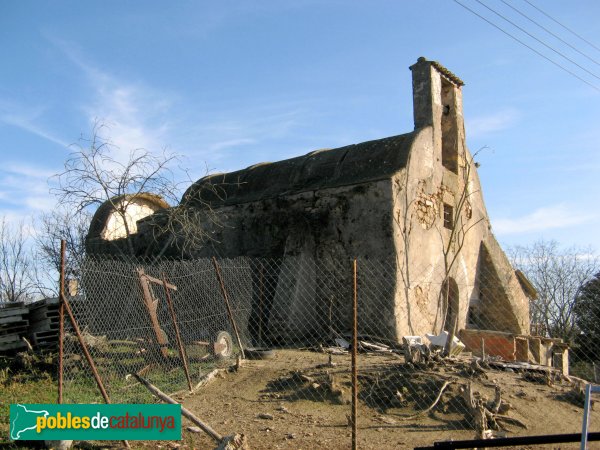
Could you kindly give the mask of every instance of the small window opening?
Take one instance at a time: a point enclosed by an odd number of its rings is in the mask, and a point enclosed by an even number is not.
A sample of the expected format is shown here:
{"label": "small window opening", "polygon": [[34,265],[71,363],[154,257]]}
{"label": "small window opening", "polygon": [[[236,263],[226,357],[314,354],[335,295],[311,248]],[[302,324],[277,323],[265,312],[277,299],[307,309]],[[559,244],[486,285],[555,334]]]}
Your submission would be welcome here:
{"label": "small window opening", "polygon": [[443,212],[444,227],[448,229],[452,229],[454,224],[453,221],[453,207],[449,205],[444,203]]}

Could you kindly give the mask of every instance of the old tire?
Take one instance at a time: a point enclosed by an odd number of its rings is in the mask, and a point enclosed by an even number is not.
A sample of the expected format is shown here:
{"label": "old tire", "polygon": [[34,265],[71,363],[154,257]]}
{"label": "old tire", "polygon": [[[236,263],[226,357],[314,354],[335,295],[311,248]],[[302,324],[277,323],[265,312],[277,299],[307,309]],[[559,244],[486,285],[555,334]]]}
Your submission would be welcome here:
{"label": "old tire", "polygon": [[265,348],[244,348],[244,354],[246,359],[255,360],[259,360],[272,359],[275,357],[275,353],[273,350]]}
{"label": "old tire", "polygon": [[211,349],[212,354],[217,358],[221,359],[225,359],[230,358],[233,354],[233,341],[231,336],[229,332],[223,331],[219,331],[212,342]]}

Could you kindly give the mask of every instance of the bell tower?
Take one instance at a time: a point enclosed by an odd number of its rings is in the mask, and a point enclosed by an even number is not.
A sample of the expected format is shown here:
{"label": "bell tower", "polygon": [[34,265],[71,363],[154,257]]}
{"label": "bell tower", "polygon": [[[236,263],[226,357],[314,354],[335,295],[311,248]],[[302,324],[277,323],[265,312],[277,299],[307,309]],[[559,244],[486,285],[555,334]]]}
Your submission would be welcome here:
{"label": "bell tower", "polygon": [[429,61],[423,57],[419,57],[418,62],[411,66],[413,87],[413,105],[415,130],[429,126],[433,127],[433,133],[436,149],[441,150],[441,160],[443,167],[454,173],[458,173],[458,159],[461,148],[464,144],[464,123],[462,105],[462,91],[463,81],[447,69],[435,61]]}

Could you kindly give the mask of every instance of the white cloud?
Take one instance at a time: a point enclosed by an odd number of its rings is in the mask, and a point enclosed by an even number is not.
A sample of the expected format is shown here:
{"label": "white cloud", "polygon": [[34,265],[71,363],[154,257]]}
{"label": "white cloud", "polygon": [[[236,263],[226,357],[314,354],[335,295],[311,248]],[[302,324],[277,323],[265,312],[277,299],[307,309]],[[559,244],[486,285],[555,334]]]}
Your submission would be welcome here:
{"label": "white cloud", "polygon": [[212,111],[208,116],[204,106],[195,103],[191,104],[187,96],[154,88],[143,83],[124,79],[102,69],[74,44],[55,37],[46,36],[83,75],[90,86],[90,96],[81,107],[92,124],[98,121],[107,127],[100,135],[108,139],[116,148],[113,157],[120,162],[124,162],[132,150],[143,148],[151,152],[157,152],[167,147],[175,153],[187,155],[192,171],[203,170],[208,159],[211,165],[218,164],[222,166],[235,166],[247,158],[249,152],[239,152],[238,147],[247,147],[260,142],[265,149],[275,141],[287,138],[301,127],[307,111],[314,111],[315,99],[275,99],[250,108],[231,107],[224,106],[226,102],[208,106]]}
{"label": "white cloud", "polygon": [[35,211],[40,211],[47,212],[51,210],[56,207],[56,200],[46,193],[46,195],[41,195],[37,196],[33,195],[29,195],[25,196],[22,203],[30,210]]}
{"label": "white cloud", "polygon": [[141,86],[127,85],[117,80],[103,76],[92,80],[95,86],[95,98],[92,103],[84,107],[91,124],[97,120],[105,124],[108,128],[108,133],[111,143],[117,147],[122,157],[126,157],[134,149],[144,149],[150,151],[158,150],[163,147],[167,137],[168,126],[166,119],[170,102],[164,96],[154,92],[150,89]]}
{"label": "white cloud", "polygon": [[583,213],[569,209],[565,204],[559,204],[551,206],[539,208],[524,216],[516,218],[500,218],[492,221],[494,231],[500,234],[513,234],[533,232],[538,232],[551,229],[564,228],[589,222],[598,218],[598,214]]}
{"label": "white cloud", "polygon": [[55,200],[49,193],[48,178],[53,175],[52,171],[46,168],[41,168],[36,166],[21,164],[6,164],[0,171],[0,198],[5,207],[4,214],[14,210],[25,211],[29,214],[38,211],[48,211],[55,206]]}
{"label": "white cloud", "polygon": [[239,163],[238,147],[261,143],[261,147],[266,147],[276,140],[286,138],[302,125],[303,117],[306,113],[305,107],[297,102],[281,103],[277,102],[252,109],[228,109],[220,112],[218,117],[212,117],[210,121],[197,121],[186,128],[186,133],[182,133],[179,137],[178,144],[182,146],[195,158],[210,158],[211,164],[235,152],[236,156],[234,164]]}
{"label": "white cloud", "polygon": [[227,148],[236,147],[252,144],[256,142],[256,139],[246,138],[236,138],[218,142],[212,143],[209,147],[210,152],[214,152],[219,151]]}
{"label": "white cloud", "polygon": [[92,62],[73,44],[54,37],[48,37],[85,76],[86,81],[91,87],[90,96],[81,107],[92,125],[97,122],[107,126],[103,134],[115,148],[114,158],[122,162],[126,160],[133,149],[144,149],[150,151],[158,151],[164,147],[169,129],[167,118],[173,101],[173,96],[163,91],[158,91],[140,83],[123,80],[112,74],[99,68]]}
{"label": "white cloud", "polygon": [[0,101],[0,122],[16,127],[68,149],[69,143],[52,134],[37,123],[44,110],[40,107],[24,107],[13,102]]}
{"label": "white cloud", "polygon": [[23,232],[25,237],[32,237],[36,236],[37,232],[35,224],[35,216],[28,210],[19,210],[0,208],[0,221],[4,221],[4,222],[8,228],[14,231],[21,229]]}
{"label": "white cloud", "polygon": [[493,114],[481,116],[466,120],[467,137],[480,137],[492,133],[504,130],[509,128],[519,119],[520,115],[515,109],[509,109],[511,108],[501,110]]}
{"label": "white cloud", "polygon": [[9,173],[29,178],[43,179],[44,181],[54,174],[53,170],[48,169],[21,163],[13,163],[4,166],[4,170]]}
{"label": "white cloud", "polygon": [[[87,59],[78,48],[71,44],[55,38],[49,38],[86,77],[91,86],[92,97],[82,108],[92,124],[98,121],[107,127],[100,134],[116,147],[114,156],[117,161],[124,162],[132,150],[141,148],[153,152],[161,150],[168,146],[178,152],[184,151],[191,157],[210,158],[213,162],[219,159],[231,148],[250,145],[269,138],[276,138],[287,134],[296,125],[301,106],[293,102],[261,106],[259,111],[221,110],[217,117],[198,118],[202,111],[196,106],[194,110],[186,112],[180,96],[155,89],[146,85],[120,79],[116,76],[100,69]],[[177,102],[177,114],[173,111]]]}

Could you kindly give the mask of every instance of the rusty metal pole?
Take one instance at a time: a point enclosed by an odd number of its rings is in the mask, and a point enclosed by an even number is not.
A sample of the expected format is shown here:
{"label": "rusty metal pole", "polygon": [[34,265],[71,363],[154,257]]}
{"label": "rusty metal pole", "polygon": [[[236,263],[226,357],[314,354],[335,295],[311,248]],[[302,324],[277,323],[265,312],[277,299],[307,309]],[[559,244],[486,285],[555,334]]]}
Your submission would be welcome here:
{"label": "rusty metal pole", "polygon": [[[92,371],[95,380],[103,398],[106,404],[110,404],[111,402],[98,371],[85,342],[82,335],[69,303],[66,297],[63,297],[63,303],[72,325],[85,357]],[[128,441],[122,441],[126,448],[130,448]]]}
{"label": "rusty metal pole", "polygon": [[85,357],[92,371],[94,378],[103,397],[106,403],[111,404],[110,399],[106,391],[97,369],[85,342],[67,299],[63,297],[63,301],[65,309],[68,315],[78,340],[82,348]]}
{"label": "rusty metal pole", "polygon": [[352,450],[357,450],[357,417],[358,395],[357,357],[358,337],[358,320],[357,277],[357,261],[356,258],[353,262],[353,324],[352,347],[352,414],[351,418],[352,426]]}
{"label": "rusty metal pole", "polygon": [[59,288],[59,350],[58,373],[58,404],[63,404],[63,393],[64,351],[64,302],[65,292],[64,285],[65,281],[66,249],[66,242],[63,238],[61,241],[61,256],[60,265]]}
{"label": "rusty metal pole", "polygon": [[231,309],[227,293],[224,283],[220,268],[215,257],[212,257],[212,261],[215,268],[216,275],[219,282],[222,294],[226,307],[230,322],[234,331],[238,345],[239,346],[242,359],[246,359],[236,323]]}
{"label": "rusty metal pole", "polygon": [[180,357],[182,361],[185,374],[190,392],[194,391],[193,390],[189,370],[187,356],[183,344],[179,328],[176,317],[175,311],[168,286],[167,280],[165,275],[163,273],[163,284],[165,292],[167,302],[175,330],[179,353]]}

